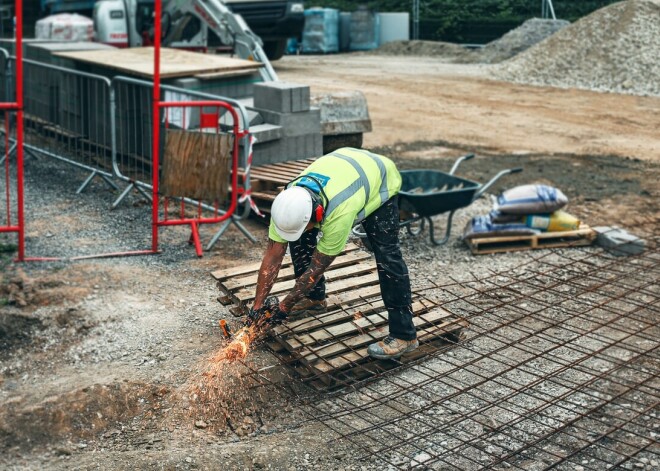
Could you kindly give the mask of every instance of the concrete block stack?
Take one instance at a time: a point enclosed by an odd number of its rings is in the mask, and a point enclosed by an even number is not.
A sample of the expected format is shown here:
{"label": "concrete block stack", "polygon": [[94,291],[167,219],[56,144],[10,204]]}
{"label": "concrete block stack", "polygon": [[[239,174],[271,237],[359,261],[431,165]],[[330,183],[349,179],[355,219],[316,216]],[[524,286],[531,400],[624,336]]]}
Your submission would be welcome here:
{"label": "concrete block stack", "polygon": [[323,141],[321,133],[320,110],[310,106],[310,86],[283,82],[257,83],[254,88],[254,107],[261,115],[266,123],[254,126],[251,129],[257,140],[254,150],[254,164],[258,165],[319,156],[323,154]]}

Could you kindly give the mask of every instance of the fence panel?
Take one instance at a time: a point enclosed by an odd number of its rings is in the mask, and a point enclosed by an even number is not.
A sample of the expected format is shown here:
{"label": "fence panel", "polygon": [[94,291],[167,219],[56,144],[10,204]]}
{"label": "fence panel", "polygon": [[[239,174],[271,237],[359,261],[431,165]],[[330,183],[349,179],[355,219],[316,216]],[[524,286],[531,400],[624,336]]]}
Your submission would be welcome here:
{"label": "fence panel", "polygon": [[[151,190],[152,134],[153,136],[151,104],[154,83],[120,76],[112,79],[112,114],[114,134],[113,165],[115,176],[128,184],[113,204],[113,208],[118,206],[131,190],[136,189],[149,197],[145,190]],[[169,102],[191,103],[195,100],[215,101],[220,100],[228,107],[212,107],[218,115],[215,121],[223,132],[231,132],[236,123],[240,132],[236,142],[239,147],[238,165],[242,170],[243,176],[236,191],[240,204],[245,203],[218,230],[206,246],[207,251],[215,244],[230,224],[234,224],[250,241],[257,241],[239,221],[249,215],[251,209],[258,210],[251,199],[250,172],[253,139],[249,133],[249,117],[247,109],[239,101],[165,85],[160,87],[162,100]],[[160,148],[163,149],[165,144],[165,128],[174,129],[178,128],[192,131],[207,127],[210,111],[209,107],[187,106],[172,106],[160,110]],[[225,214],[213,203],[196,201],[189,198],[182,198],[185,203],[216,214]]]}
{"label": "fence panel", "polygon": [[[3,165],[2,189],[3,196],[4,220],[0,218],[0,233],[15,233],[17,237],[17,261],[25,261],[25,236],[23,154],[24,125],[23,114],[23,65],[22,58],[23,22],[23,10],[21,0],[15,0],[14,5],[16,26],[15,33],[18,59],[14,71],[10,70],[8,53],[4,49],[0,54],[6,73],[4,83],[11,84],[10,75],[15,75],[14,88],[5,87],[5,95],[0,103],[0,123],[2,127],[2,154],[1,161]],[[11,139],[15,127],[14,141]]]}
{"label": "fence panel", "polygon": [[116,189],[116,184],[112,180],[112,132],[110,124],[110,80],[104,77],[28,60],[25,60],[25,102],[26,148],[34,152],[44,154],[91,172],[78,189],[78,193],[82,192],[96,176],[102,178],[107,184]]}
{"label": "fence panel", "polygon": [[[191,229],[191,241],[194,245],[198,256],[202,257],[202,249],[198,227],[203,224],[216,224],[230,219],[237,208],[239,195],[238,168],[240,157],[239,141],[246,133],[241,128],[237,112],[231,105],[220,101],[197,101],[193,102],[154,102],[163,117],[165,132],[159,132],[160,150],[152,160],[152,213],[154,217],[153,250],[158,250],[158,227],[189,225]],[[194,188],[207,180],[205,171],[225,180],[221,185],[208,180],[205,188]],[[230,181],[229,206],[225,211],[219,208],[226,198],[226,179]],[[163,182],[168,182],[167,188],[175,194],[163,195],[161,207],[160,189]],[[222,116],[231,118],[232,124],[224,127],[220,122]],[[176,211],[170,211],[171,196],[178,202]],[[208,148],[214,148],[210,155],[198,155]],[[174,175],[162,175],[165,169],[178,172]],[[203,192],[207,204],[201,199],[192,200],[191,196],[200,198]],[[211,209],[211,214],[204,214],[203,209]],[[191,120],[195,123],[194,127],[189,126]],[[169,145],[164,153],[165,148],[164,141]],[[226,152],[221,148],[227,146]]]}

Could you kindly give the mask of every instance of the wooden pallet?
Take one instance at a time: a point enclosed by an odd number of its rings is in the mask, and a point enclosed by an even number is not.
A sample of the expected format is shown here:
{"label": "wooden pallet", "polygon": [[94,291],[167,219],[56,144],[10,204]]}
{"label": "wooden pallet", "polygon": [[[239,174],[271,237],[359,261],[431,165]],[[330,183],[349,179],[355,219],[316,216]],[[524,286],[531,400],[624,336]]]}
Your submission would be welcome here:
{"label": "wooden pallet", "polygon": [[562,232],[552,232],[530,235],[510,236],[488,237],[466,240],[466,243],[470,248],[473,254],[487,254],[547,248],[560,248],[591,245],[596,238],[597,234],[589,226],[583,225],[578,230]]}
{"label": "wooden pallet", "polygon": [[[250,174],[250,182],[252,190],[252,197],[262,211],[269,212],[273,200],[286,184],[305,170],[316,159],[304,159],[260,166],[252,167]],[[241,169],[240,177],[244,178],[245,176]]]}
{"label": "wooden pallet", "polygon": [[[342,386],[384,371],[401,363],[392,361],[375,361],[367,355],[368,344],[381,339],[388,333],[387,325],[388,315],[380,295],[380,289],[375,263],[370,254],[361,250],[354,244],[349,244],[344,252],[338,256],[326,273],[328,312],[292,320],[271,330],[270,349],[305,380],[316,387],[324,389]],[[403,358],[402,362],[412,361],[434,351],[444,342],[457,340],[461,330],[469,324],[465,320],[450,313],[431,300],[416,294],[413,298],[414,321],[422,347]],[[223,293],[219,300],[224,304],[233,304],[232,312],[236,315],[243,315],[254,298],[259,262],[226,270],[219,270],[212,273]],[[295,281],[292,264],[288,261],[284,263],[271,294],[283,296],[292,288]]]}
{"label": "wooden pallet", "polygon": [[[371,297],[380,293],[375,263],[369,253],[361,250],[354,244],[348,244],[345,250],[334,261],[325,274],[327,286],[326,291],[329,309],[358,301],[367,296]],[[217,281],[222,294],[218,301],[225,305],[233,304],[232,313],[238,316],[244,315],[247,311],[247,306],[253,303],[258,273],[261,262],[254,263],[229,269],[216,271],[211,274]],[[283,296],[294,287],[295,280],[294,271],[292,263],[288,257],[283,263],[278,277],[271,291],[272,295]]]}

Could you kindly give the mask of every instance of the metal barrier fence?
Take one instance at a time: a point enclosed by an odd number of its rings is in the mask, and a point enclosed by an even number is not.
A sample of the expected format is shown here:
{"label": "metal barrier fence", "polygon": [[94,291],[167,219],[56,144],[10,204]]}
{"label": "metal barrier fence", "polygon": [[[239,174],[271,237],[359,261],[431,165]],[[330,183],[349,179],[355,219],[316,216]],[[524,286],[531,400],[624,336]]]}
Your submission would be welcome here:
{"label": "metal barrier fence", "polygon": [[119,188],[112,180],[112,146],[110,92],[110,80],[104,77],[28,60],[24,60],[25,70],[24,82],[27,92],[25,96],[26,130],[26,149],[58,159],[89,172],[89,175],[79,187],[76,193],[81,193],[90,184],[94,177],[98,176],[114,189]]}
{"label": "metal barrier fence", "polygon": [[[128,184],[113,203],[111,208],[116,208],[132,190],[137,190],[151,200],[147,190],[152,190],[151,176],[153,120],[150,108],[153,83],[128,77],[118,76],[113,79],[111,84],[112,116],[112,128],[115,135],[113,142],[113,171],[115,176]],[[223,102],[236,112],[235,115],[224,108],[219,112],[219,123],[223,131],[232,130],[235,118],[241,132],[236,141],[240,152],[238,165],[244,169],[244,177],[237,191],[238,203],[247,203],[221,226],[206,246],[206,250],[210,250],[232,222],[252,243],[257,241],[240,221],[248,216],[252,206],[249,174],[252,159],[251,148],[252,139],[249,133],[249,116],[246,107],[236,100],[221,98]],[[208,127],[208,123],[203,123],[203,109],[196,110],[186,105],[194,100],[217,101],[218,96],[200,92],[190,91],[173,86],[161,85],[161,99],[179,102],[180,106],[170,107],[160,113],[161,131],[165,126],[166,121],[171,126],[192,130]],[[183,198],[183,202],[214,212],[218,209],[213,205]],[[160,148],[163,149],[164,141],[160,138]]]}
{"label": "metal barrier fence", "polygon": [[[23,105],[23,62],[22,58],[23,20],[23,12],[22,1],[15,0],[15,16],[16,24],[15,35],[17,50],[16,56],[17,60],[15,69],[16,87],[12,90],[5,86],[5,95],[0,102],[0,111],[3,115],[3,147],[4,153],[3,158],[4,176],[5,220],[0,222],[0,233],[17,233],[18,249],[17,261],[25,261],[25,229],[24,206],[23,141],[24,136]],[[5,50],[0,56],[5,63],[7,72],[6,78],[9,79],[9,57]],[[12,131],[12,121],[15,121],[15,152],[11,145],[10,135]],[[12,166],[11,155],[15,155],[15,162]]]}
{"label": "metal barrier fence", "polygon": [[[117,77],[111,80],[105,77],[24,59],[26,98],[25,102],[27,139],[24,149],[31,154],[45,155],[89,172],[88,176],[77,189],[77,193],[84,191],[95,177],[99,177],[115,190],[119,190],[118,181],[128,183],[110,207],[115,208],[134,190],[151,200],[152,124],[151,103],[152,83],[125,77]],[[236,138],[239,152],[237,165],[245,169],[245,176],[235,191],[239,203],[246,203],[223,222],[206,247],[208,251],[232,223],[251,241],[255,239],[240,221],[248,216],[252,206],[249,174],[252,138],[249,134],[249,117],[246,108],[238,101],[221,98],[228,108],[237,110],[234,115],[224,107],[218,118],[222,131],[232,131],[236,120],[240,133]],[[171,124],[186,119],[186,129],[194,130],[199,127],[202,112],[189,105],[194,100],[216,101],[221,97],[162,85],[161,94],[165,100],[181,102],[181,106],[168,108],[168,119]],[[13,88],[15,84],[11,75],[16,59],[3,50],[0,54],[0,71],[4,70],[7,76],[5,94]],[[182,198],[182,202],[199,210],[209,211],[215,216],[226,213],[214,204]],[[9,136],[12,150],[16,147],[15,136]],[[160,126],[164,126],[166,117],[163,110]]]}
{"label": "metal barrier fence", "polygon": [[2,82],[0,86],[0,103],[9,102],[12,98],[14,96],[12,87],[13,81],[12,72],[10,66],[10,55],[8,51],[4,49],[0,49],[0,75],[2,78]]}

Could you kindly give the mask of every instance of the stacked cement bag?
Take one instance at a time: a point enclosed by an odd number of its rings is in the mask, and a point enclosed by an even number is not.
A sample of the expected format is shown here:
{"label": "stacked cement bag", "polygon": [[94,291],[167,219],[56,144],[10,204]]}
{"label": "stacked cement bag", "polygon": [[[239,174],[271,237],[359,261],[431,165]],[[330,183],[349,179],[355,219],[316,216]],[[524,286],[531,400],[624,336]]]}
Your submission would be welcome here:
{"label": "stacked cement bag", "polygon": [[44,39],[62,41],[92,41],[94,33],[93,22],[92,20],[84,16],[76,14],[59,14],[46,17],[36,22],[35,31],[35,35],[37,39]]}
{"label": "stacked cement bag", "polygon": [[376,49],[379,45],[380,21],[380,17],[375,12],[371,11],[364,7],[360,7],[355,11],[351,13],[350,28],[350,42],[349,49],[352,51],[360,51]]}
{"label": "stacked cement bag", "polygon": [[339,51],[339,11],[335,9],[325,8],[314,8],[305,10],[305,25],[302,37],[302,53],[331,53]]}
{"label": "stacked cement bag", "polygon": [[543,232],[558,232],[575,230],[579,228],[580,223],[578,219],[562,210],[568,202],[568,198],[559,189],[545,185],[537,185],[531,184],[513,188],[502,193],[497,199],[493,209],[488,215],[475,217],[467,225],[464,232],[464,239],[483,237],[519,235],[531,235]]}

